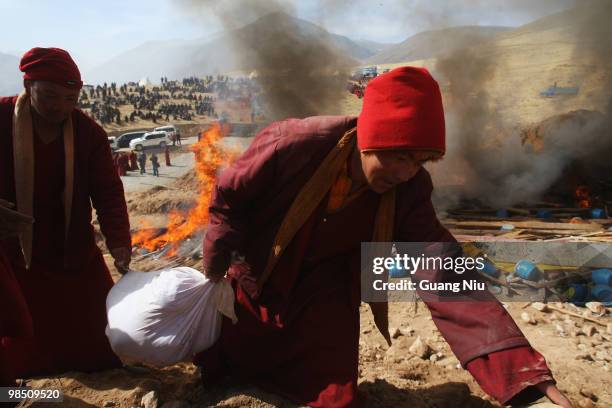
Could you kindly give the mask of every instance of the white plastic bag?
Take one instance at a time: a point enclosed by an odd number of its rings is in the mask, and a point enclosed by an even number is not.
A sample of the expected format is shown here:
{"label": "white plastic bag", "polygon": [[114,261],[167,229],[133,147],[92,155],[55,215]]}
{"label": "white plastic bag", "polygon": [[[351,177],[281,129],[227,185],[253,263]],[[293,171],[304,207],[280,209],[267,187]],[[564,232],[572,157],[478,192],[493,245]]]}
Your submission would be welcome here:
{"label": "white plastic bag", "polygon": [[106,334],[115,353],[125,362],[139,362],[161,367],[190,359],[195,354],[213,345],[220,334],[223,313],[234,322],[237,320],[234,311],[234,293],[228,281],[224,280],[218,283],[213,283],[197,270],[187,266],[151,272],[130,271],[117,282],[109,293],[106,302],[108,321]]}

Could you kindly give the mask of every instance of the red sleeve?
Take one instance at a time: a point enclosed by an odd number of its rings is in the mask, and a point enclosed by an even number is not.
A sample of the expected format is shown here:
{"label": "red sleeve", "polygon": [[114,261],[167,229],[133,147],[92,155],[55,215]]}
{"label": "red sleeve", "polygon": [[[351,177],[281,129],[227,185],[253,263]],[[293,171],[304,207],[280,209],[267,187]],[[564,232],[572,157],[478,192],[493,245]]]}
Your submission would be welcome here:
{"label": "red sleeve", "polygon": [[209,210],[209,220],[204,241],[204,252],[203,263],[206,270],[225,272],[231,263],[231,254],[234,249],[244,255],[245,241],[249,223],[249,214],[251,205],[255,198],[266,190],[273,179],[276,169],[276,164],[278,139],[273,135],[279,132],[277,125],[273,124],[260,132],[249,148],[229,167],[222,172],[216,181]]}
{"label": "red sleeve", "polygon": [[[450,300],[437,297],[435,292],[416,291],[425,303],[430,311],[435,324],[463,366],[471,360],[498,351],[521,346],[529,346],[528,342],[512,318],[497,299],[490,292],[479,291],[460,300]],[[405,203],[411,207],[400,214],[397,241],[408,242],[451,243],[447,249],[453,248],[456,241],[438,220],[431,201],[432,183],[428,173],[423,170],[410,188],[417,197],[410,203]],[[449,272],[419,270],[412,278],[427,279],[431,281],[440,281],[461,279],[481,279],[474,273],[467,272],[462,275]]]}
{"label": "red sleeve", "polygon": [[542,355],[529,346],[523,346],[515,348],[494,352],[470,361],[467,365],[468,370],[486,393],[505,405],[511,401],[514,404],[525,404],[537,400],[544,395],[533,386],[545,381],[555,381]]}
{"label": "red sleeve", "polygon": [[96,125],[93,128],[93,148],[90,158],[90,192],[92,203],[96,211],[101,230],[106,240],[106,244],[109,249],[131,247],[130,227],[129,220],[122,182],[114,166],[111,152],[106,133],[103,129]]}

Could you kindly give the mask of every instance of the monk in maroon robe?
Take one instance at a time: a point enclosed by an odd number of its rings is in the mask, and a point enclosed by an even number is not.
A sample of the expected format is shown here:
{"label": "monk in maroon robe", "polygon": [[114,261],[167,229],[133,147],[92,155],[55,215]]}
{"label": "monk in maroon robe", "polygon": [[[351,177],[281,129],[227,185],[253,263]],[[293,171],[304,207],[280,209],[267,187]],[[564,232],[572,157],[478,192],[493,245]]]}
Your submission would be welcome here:
{"label": "monk in maroon robe", "polygon": [[170,147],[166,146],[164,151],[165,157],[166,166],[171,166],[171,164],[169,148]]}
{"label": "monk in maroon robe", "polygon": [[[259,133],[249,148],[234,164],[221,173],[215,185],[204,247],[204,273],[212,280],[222,279],[226,273],[236,293],[237,324],[224,320],[220,338],[214,346],[195,357],[205,384],[231,374],[302,404],[318,407],[359,406],[362,401],[357,389],[360,291],[360,243],[369,241],[456,242],[438,220],[431,201],[432,181],[422,164],[431,159],[439,159],[445,152],[444,114],[438,85],[424,68],[401,67],[372,80],[366,90],[362,112],[358,118],[324,116],[273,123]],[[485,295],[479,302],[444,302],[424,298],[435,323],[462,364],[473,375],[485,391],[504,404],[539,399],[543,394],[566,407],[572,406],[556,387],[543,357],[531,347],[508,313],[494,297]],[[374,319],[384,337],[390,342],[386,303],[371,303]]]}
{"label": "monk in maroon robe", "polygon": [[[113,166],[112,156],[105,131],[76,107],[82,84],[77,66],[66,51],[55,48],[33,48],[22,57],[20,68],[24,75],[24,92],[17,97],[0,98],[0,199],[15,204],[17,211],[34,219],[34,223],[20,229],[16,238],[0,232],[0,252],[7,256],[1,260],[2,291],[9,291],[14,299],[23,299],[31,318],[32,332],[12,333],[0,332],[1,372],[9,372],[15,378],[58,373],[70,370],[89,371],[118,367],[120,362],[111,349],[105,335],[106,319],[105,299],[113,283],[100,250],[96,245],[91,215],[93,205],[96,210],[101,230],[119,271],[125,273],[131,260],[129,222],[122,184]],[[13,283],[5,284],[10,273],[14,278]]]}
{"label": "monk in maroon robe", "polygon": [[139,168],[138,167],[137,156],[135,152],[133,151],[131,151],[129,155],[130,166],[130,170],[133,171],[138,171]]}
{"label": "monk in maroon robe", "polygon": [[128,156],[124,154],[120,154],[118,157],[117,162],[118,166],[119,176],[126,176],[130,166]]}

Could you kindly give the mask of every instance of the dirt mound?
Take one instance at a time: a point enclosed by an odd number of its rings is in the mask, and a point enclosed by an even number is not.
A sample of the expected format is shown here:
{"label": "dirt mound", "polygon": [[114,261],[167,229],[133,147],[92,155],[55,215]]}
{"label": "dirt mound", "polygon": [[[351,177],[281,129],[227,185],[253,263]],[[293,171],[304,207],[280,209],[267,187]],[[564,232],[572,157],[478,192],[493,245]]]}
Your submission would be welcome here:
{"label": "dirt mound", "polygon": [[135,194],[127,200],[128,210],[131,215],[141,215],[161,213],[166,213],[174,211],[187,211],[194,206],[197,198],[197,192],[161,186],[156,186],[149,190]]}
{"label": "dirt mound", "polygon": [[197,192],[199,189],[199,181],[197,177],[196,173],[194,169],[192,169],[184,175],[171,184],[171,187],[175,189],[186,190],[186,191]]}
{"label": "dirt mound", "polygon": [[165,213],[176,211],[187,211],[195,206],[198,195],[198,181],[194,170],[191,170],[171,184],[167,186],[155,186],[145,191],[131,194],[127,200],[128,211],[131,216]]}

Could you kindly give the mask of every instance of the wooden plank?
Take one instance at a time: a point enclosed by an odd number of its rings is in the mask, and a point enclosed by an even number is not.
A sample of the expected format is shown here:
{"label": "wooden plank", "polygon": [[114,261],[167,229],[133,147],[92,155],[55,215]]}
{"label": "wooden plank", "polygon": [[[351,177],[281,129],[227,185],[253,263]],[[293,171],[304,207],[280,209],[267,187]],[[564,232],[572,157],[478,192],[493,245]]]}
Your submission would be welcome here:
{"label": "wooden plank", "polygon": [[[588,224],[552,223],[554,222],[532,221],[514,221],[510,222],[516,229],[529,229],[552,230],[564,230],[587,231],[595,231],[602,230],[602,226],[596,223]],[[501,221],[454,221],[450,219],[444,221],[448,225],[454,225],[465,228],[479,228],[483,229],[494,228],[500,228],[504,225],[510,223]]]}

